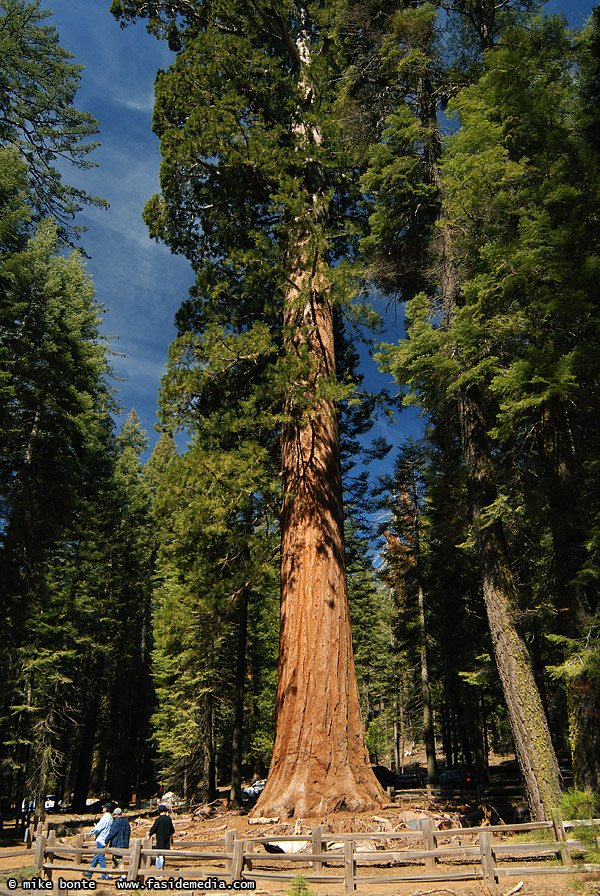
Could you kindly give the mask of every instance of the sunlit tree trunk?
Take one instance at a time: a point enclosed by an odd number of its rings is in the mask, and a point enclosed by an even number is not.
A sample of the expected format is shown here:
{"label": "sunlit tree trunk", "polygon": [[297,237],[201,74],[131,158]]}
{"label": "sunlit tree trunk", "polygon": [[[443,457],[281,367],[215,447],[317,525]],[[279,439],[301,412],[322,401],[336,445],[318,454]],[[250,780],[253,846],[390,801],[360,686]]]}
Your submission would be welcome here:
{"label": "sunlit tree trunk", "polygon": [[[343,808],[359,812],[381,803],[385,797],[369,765],[354,664],[346,579],[340,451],[335,392],[334,329],[325,228],[328,212],[321,171],[312,154],[324,139],[316,126],[307,126],[305,112],[300,107],[293,130],[303,167],[307,199],[304,215],[294,221],[289,259],[289,276],[284,298],[283,325],[285,355],[289,372],[281,437],[282,490],[281,529],[281,615],[278,689],[275,712],[275,741],[267,784],[256,807],[259,814],[301,817],[319,815]],[[313,94],[310,82],[311,43],[306,6],[298,9],[303,25],[295,39],[294,59],[299,69],[300,92],[307,106]]]}
{"label": "sunlit tree trunk", "polygon": [[353,658],[345,569],[339,438],[335,404],[327,395],[327,385],[334,382],[333,320],[326,266],[306,239],[298,255],[287,296],[284,324],[288,357],[303,373],[288,392],[281,438],[283,502],[281,518],[282,550],[279,679],[276,703],[276,734],[268,782],[255,811],[263,815],[307,817],[345,808],[356,812],[375,807],[384,795],[369,766]]}

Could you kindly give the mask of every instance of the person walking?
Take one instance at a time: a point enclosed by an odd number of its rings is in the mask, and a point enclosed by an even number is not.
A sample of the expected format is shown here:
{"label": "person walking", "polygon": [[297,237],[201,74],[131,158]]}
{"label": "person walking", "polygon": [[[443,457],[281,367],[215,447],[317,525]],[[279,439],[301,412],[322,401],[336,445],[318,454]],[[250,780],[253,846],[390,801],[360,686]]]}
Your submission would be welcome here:
{"label": "person walking", "polygon": [[[102,815],[90,832],[88,836],[96,838],[96,848],[103,849],[106,845],[106,838],[111,827],[113,819],[110,810],[111,806],[105,803],[102,807]],[[106,872],[106,865],[104,853],[97,853],[92,860],[90,864],[90,869],[97,865]],[[92,871],[84,873],[85,878],[92,878]],[[103,873],[100,879],[110,879],[109,874]]]}
{"label": "person walking", "polygon": [[[167,806],[161,805],[159,808],[159,815],[155,820],[149,832],[149,837],[156,835],[156,849],[168,849],[172,846],[175,832],[174,826],[171,818],[167,813]],[[158,868],[164,868],[164,856],[160,855],[156,857],[155,866]]]}
{"label": "person walking", "polygon": [[[116,807],[113,811],[113,818],[111,826],[106,838],[106,845],[118,849],[128,849],[130,841],[131,827],[127,818],[123,815],[121,807]],[[113,865],[116,869],[120,869],[123,865],[123,856],[112,854]]]}

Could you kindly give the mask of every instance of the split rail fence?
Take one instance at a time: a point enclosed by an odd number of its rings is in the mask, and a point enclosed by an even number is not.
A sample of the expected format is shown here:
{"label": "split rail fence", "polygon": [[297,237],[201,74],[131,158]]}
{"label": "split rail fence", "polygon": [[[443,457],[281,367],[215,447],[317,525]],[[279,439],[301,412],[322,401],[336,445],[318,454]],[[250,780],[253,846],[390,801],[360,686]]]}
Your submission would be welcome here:
{"label": "split rail fence", "polygon": [[[317,826],[307,835],[239,837],[236,831],[229,831],[222,840],[182,843],[169,851],[154,849],[150,840],[132,839],[129,849],[97,849],[84,845],[82,833],[74,846],[58,842],[54,831],[37,835],[34,871],[49,880],[58,872],[105,873],[126,877],[129,889],[150,879],[175,878],[186,880],[218,878],[230,883],[238,880],[237,889],[251,889],[246,882],[261,880],[282,883],[300,875],[309,883],[339,884],[348,895],[367,885],[484,879],[492,892],[504,877],[560,873],[579,874],[600,870],[600,865],[585,864],[581,858],[586,848],[582,841],[568,838],[567,830],[587,822],[563,822],[558,813],[551,822],[435,830],[432,819],[423,819],[418,831],[328,834],[324,826]],[[98,852],[121,857],[124,865],[122,870],[95,868],[86,863]],[[537,840],[500,839],[497,835],[540,832]],[[304,852],[271,852],[285,845],[309,850]],[[158,855],[165,856],[165,868],[157,868],[154,864]],[[267,844],[270,852],[256,851]]]}

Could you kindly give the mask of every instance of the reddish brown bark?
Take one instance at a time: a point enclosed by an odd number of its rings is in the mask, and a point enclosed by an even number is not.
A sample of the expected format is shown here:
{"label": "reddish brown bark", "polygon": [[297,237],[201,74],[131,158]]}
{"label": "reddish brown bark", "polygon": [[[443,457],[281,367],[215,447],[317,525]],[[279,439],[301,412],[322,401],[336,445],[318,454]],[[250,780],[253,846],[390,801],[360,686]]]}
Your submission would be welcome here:
{"label": "reddish brown bark", "polygon": [[369,766],[355,674],[347,597],[338,427],[334,402],[323,395],[323,386],[333,381],[335,375],[332,310],[327,292],[326,265],[320,273],[318,259],[312,267],[305,251],[293,279],[294,287],[289,290],[284,324],[288,339],[288,355],[299,364],[300,379],[291,384],[281,437],[283,498],[282,513],[281,622],[275,744],[267,783],[254,814],[285,817],[318,815],[344,808],[357,812],[379,805],[384,795]]}

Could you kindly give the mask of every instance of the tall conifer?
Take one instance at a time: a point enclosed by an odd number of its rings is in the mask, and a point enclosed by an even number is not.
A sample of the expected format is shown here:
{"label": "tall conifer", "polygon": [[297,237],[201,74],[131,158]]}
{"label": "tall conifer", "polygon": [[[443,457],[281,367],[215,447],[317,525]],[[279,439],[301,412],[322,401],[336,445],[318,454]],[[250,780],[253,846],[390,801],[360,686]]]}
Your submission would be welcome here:
{"label": "tall conifer", "polygon": [[[342,499],[336,403],[345,393],[335,378],[333,305],[345,298],[333,265],[348,250],[347,211],[358,190],[351,150],[340,132],[335,104],[341,68],[333,29],[336,3],[218,3],[113,3],[113,11],[122,17],[147,16],[149,29],[165,34],[179,51],[172,69],[158,77],[155,122],[162,148],[161,195],[150,202],[145,213],[152,233],[192,260],[198,273],[194,299],[181,310],[179,323],[221,338],[231,353],[225,383],[237,373],[236,403],[246,400],[245,414],[263,412],[280,440],[282,564],[280,667],[275,743],[268,782],[258,810],[277,815],[321,813],[342,805],[357,809],[376,804],[383,796],[368,766],[352,654],[344,561]],[[263,344],[260,353],[251,347],[256,338]],[[215,399],[223,386],[215,381]],[[202,403],[206,394],[189,399]]]}

